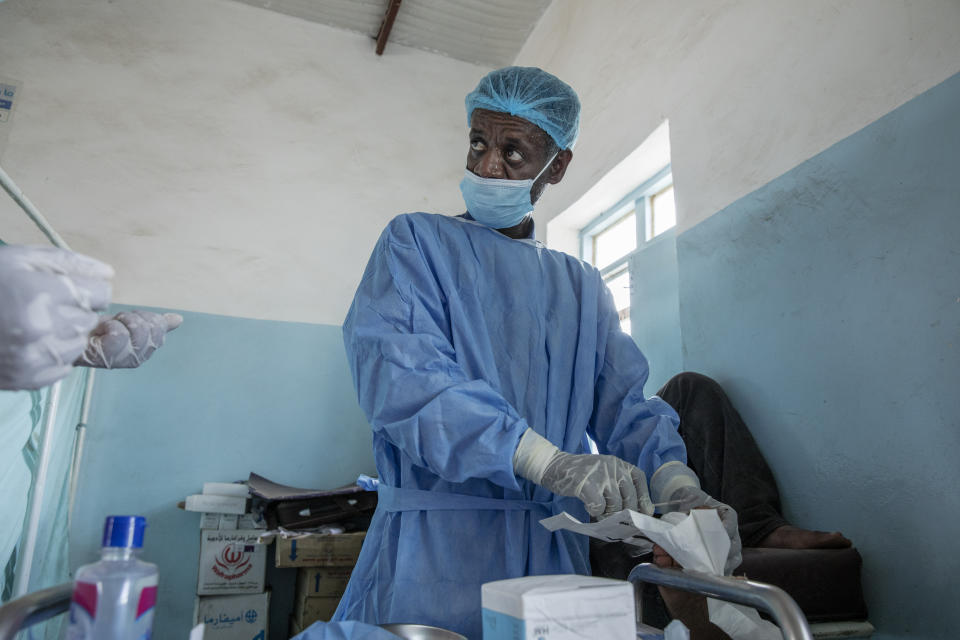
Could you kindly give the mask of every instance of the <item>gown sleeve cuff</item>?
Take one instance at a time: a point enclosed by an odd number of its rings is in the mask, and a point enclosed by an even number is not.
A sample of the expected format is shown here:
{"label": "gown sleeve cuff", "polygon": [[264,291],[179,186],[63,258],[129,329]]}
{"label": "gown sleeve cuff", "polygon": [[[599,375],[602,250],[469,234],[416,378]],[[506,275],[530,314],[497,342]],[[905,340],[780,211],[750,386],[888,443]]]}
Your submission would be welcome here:
{"label": "gown sleeve cuff", "polygon": [[671,461],[660,466],[650,479],[649,485],[651,497],[654,503],[668,502],[675,491],[682,487],[691,486],[700,489],[700,483],[694,471],[680,461]]}
{"label": "gown sleeve cuff", "polygon": [[528,427],[521,438],[513,457],[513,465],[516,474],[540,485],[545,470],[550,460],[559,449],[548,440]]}

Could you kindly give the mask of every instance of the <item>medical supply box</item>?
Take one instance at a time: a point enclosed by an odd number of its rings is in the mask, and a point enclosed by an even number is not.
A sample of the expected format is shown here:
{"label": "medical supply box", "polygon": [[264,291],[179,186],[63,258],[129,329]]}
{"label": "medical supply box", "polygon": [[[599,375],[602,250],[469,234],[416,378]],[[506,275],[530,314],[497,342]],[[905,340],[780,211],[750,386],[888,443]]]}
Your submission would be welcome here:
{"label": "medical supply box", "polygon": [[320,597],[341,596],[345,591],[352,572],[353,567],[332,567],[302,568],[298,570],[296,593],[308,597]]}
{"label": "medical supply box", "polygon": [[264,640],[268,634],[268,616],[270,596],[270,591],[264,593],[245,595],[213,596],[200,596],[195,599],[194,624],[204,623],[204,640]]}
{"label": "medical supply box", "polygon": [[295,596],[295,605],[292,620],[294,628],[303,629],[317,621],[328,621],[336,609],[346,589],[353,567],[316,567],[300,568],[298,572]]}
{"label": "medical supply box", "polygon": [[200,526],[201,529],[218,529],[225,530],[248,529],[266,529],[266,524],[264,520],[256,514],[224,514],[223,513],[201,513]]}
{"label": "medical supply box", "polygon": [[201,530],[201,544],[199,566],[197,595],[251,594],[264,592],[266,569],[266,545],[257,542],[263,530],[242,529],[226,530]]}
{"label": "medical supply box", "polygon": [[317,621],[329,621],[338,607],[341,597],[300,597],[298,596],[294,603],[293,620],[293,624],[301,629],[305,629]]}
{"label": "medical supply box", "polygon": [[303,567],[352,567],[356,564],[365,536],[365,532],[337,534],[309,534],[298,537],[285,538],[280,536],[276,537],[275,564],[278,568]]}
{"label": "medical supply box", "polygon": [[602,638],[606,640],[636,640],[635,603],[633,585],[628,582],[604,578],[576,575],[528,576],[482,584],[482,610],[483,640],[537,640],[544,637],[553,640],[579,640],[583,638]]}

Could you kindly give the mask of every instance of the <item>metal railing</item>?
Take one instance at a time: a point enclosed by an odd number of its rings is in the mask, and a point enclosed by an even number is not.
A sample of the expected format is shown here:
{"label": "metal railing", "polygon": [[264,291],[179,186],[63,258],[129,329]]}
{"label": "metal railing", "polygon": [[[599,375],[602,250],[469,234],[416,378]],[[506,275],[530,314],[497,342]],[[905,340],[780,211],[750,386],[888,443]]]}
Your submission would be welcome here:
{"label": "metal railing", "polygon": [[633,583],[643,582],[670,587],[723,600],[751,606],[769,613],[780,628],[784,640],[813,640],[813,635],[801,610],[794,600],[783,590],[772,585],[746,580],[728,578],[696,572],[660,568],[652,564],[646,563],[637,566],[629,573],[628,580]]}
{"label": "metal railing", "polygon": [[0,607],[0,640],[13,640],[19,631],[68,611],[73,591],[73,583],[69,582],[28,594],[10,601]]}

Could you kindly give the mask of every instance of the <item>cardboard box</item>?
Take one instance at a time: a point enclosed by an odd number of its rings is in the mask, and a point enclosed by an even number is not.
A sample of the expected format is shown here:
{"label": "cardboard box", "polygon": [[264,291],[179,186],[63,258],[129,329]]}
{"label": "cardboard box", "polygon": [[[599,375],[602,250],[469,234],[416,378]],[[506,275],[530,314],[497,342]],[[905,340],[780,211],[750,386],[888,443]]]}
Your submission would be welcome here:
{"label": "cardboard box", "polygon": [[575,640],[585,638],[603,638],[609,640],[635,640],[636,634],[634,589],[630,582],[579,575],[555,575],[551,576],[535,576],[490,582],[482,585],[482,615],[484,640],[534,640],[545,637],[555,640]]}
{"label": "cardboard box", "polygon": [[276,537],[275,565],[280,568],[297,567],[351,567],[355,565],[365,536],[365,532],[340,534],[313,534],[295,538]]}
{"label": "cardboard box", "polygon": [[315,622],[306,622],[302,628],[292,613],[289,617],[288,630],[289,638],[292,638],[308,629]]}
{"label": "cardboard box", "polygon": [[340,596],[344,593],[352,571],[353,567],[321,567],[317,568],[302,568],[298,570],[297,585],[296,593],[298,597]]}
{"label": "cardboard box", "polygon": [[288,632],[289,638],[293,638],[295,636],[300,634],[304,630],[299,625],[293,615],[289,616],[288,628]]}
{"label": "cardboard box", "polygon": [[297,627],[301,629],[305,629],[315,622],[320,621],[329,621],[333,615],[340,601],[340,596],[334,597],[299,597],[296,601],[294,611],[294,622]]}
{"label": "cardboard box", "polygon": [[210,596],[198,596],[195,601],[194,624],[204,623],[204,640],[266,640],[269,627],[268,617],[270,592],[250,595]]}
{"label": "cardboard box", "polygon": [[261,530],[202,530],[197,593],[201,595],[219,595],[262,592],[264,588],[266,565],[266,545],[256,543]]}

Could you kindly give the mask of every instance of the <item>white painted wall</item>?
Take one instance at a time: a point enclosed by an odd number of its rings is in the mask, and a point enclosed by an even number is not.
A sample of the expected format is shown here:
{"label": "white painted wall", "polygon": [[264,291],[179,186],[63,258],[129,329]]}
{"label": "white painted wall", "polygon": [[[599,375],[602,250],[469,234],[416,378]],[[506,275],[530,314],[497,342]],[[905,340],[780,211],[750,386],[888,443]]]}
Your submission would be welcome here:
{"label": "white painted wall", "polygon": [[[8,0],[0,4],[0,75],[22,82],[21,95],[0,161],[76,249],[101,257],[117,267],[116,301],[257,318],[340,324],[379,229],[396,213],[412,210],[455,212],[463,208],[457,188],[464,155],[463,97],[487,69],[394,44],[378,59],[368,38],[225,0]],[[582,135],[564,182],[548,189],[537,211],[540,232],[669,119],[680,229],[686,229],[960,69],[960,4],[953,0],[873,0],[796,2],[690,0],[685,3],[554,0],[518,57],[517,64],[535,64],[558,74],[578,90],[584,105]],[[0,196],[0,238],[18,242],[43,241],[8,199]]]}
{"label": "white painted wall", "polygon": [[569,207],[649,136],[663,121],[668,119],[680,232],[690,227],[960,70],[960,3],[955,0],[879,0],[779,2],[764,0],[659,2],[554,0],[518,55],[517,64],[539,66],[558,75],[577,90],[583,103],[581,135],[564,182],[547,190],[537,213],[539,228]]}
{"label": "white painted wall", "polygon": [[[256,318],[340,324],[380,229],[397,213],[416,210],[456,213],[464,210],[458,187],[466,150],[464,96],[488,69],[394,44],[379,58],[369,38],[225,0],[9,0],[0,4],[0,75],[23,83],[1,163],[75,249],[98,257],[116,266],[115,301]],[[12,243],[44,241],[5,194],[0,194],[0,237]]]}

